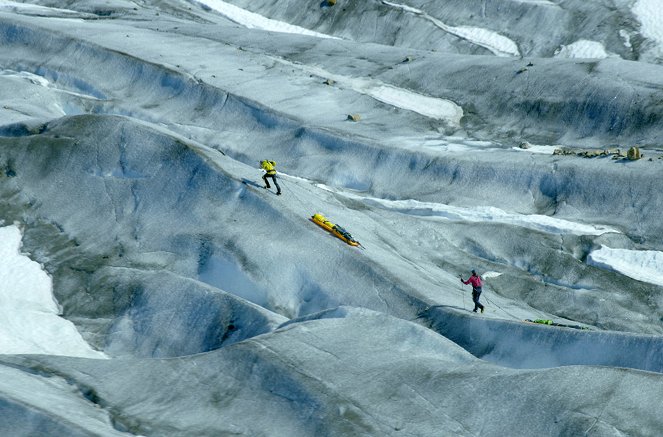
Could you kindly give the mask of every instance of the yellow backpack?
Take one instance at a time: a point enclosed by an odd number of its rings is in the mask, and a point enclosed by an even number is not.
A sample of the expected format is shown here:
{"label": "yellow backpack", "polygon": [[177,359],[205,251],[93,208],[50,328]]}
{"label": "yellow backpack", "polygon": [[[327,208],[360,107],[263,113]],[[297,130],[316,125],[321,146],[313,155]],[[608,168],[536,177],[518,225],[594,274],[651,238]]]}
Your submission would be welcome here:
{"label": "yellow backpack", "polygon": [[259,164],[261,164],[261,168],[265,170],[268,174],[272,174],[276,173],[275,168],[276,163],[274,161],[264,160]]}

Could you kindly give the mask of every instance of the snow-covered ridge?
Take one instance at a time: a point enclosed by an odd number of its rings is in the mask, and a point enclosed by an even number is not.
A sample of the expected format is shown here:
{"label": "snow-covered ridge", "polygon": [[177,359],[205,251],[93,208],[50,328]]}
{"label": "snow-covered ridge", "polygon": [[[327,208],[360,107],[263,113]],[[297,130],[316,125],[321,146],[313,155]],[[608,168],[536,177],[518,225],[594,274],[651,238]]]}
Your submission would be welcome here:
{"label": "snow-covered ridge", "polygon": [[590,253],[587,259],[587,263],[594,266],[607,269],[618,272],[637,280],[663,286],[663,252],[651,250],[639,250],[617,249],[610,248],[606,246],[602,246],[601,248]]}
{"label": "snow-covered ridge", "polygon": [[388,1],[382,0],[383,4],[415,14],[431,22],[444,31],[466,40],[472,43],[490,50],[494,54],[498,56],[521,56],[517,46],[511,39],[490,30],[481,28],[466,26],[450,26],[424,12],[424,11],[409,6]]}
{"label": "snow-covered ridge", "polygon": [[355,194],[349,191],[340,191],[318,183],[318,187],[334,192],[351,199],[359,200],[365,204],[395,211],[405,214],[452,221],[498,223],[528,228],[543,232],[555,234],[600,235],[607,233],[620,233],[617,229],[600,225],[589,225],[537,214],[527,215],[508,212],[496,207],[458,207],[439,203],[423,202],[414,199],[400,200],[389,200]]}

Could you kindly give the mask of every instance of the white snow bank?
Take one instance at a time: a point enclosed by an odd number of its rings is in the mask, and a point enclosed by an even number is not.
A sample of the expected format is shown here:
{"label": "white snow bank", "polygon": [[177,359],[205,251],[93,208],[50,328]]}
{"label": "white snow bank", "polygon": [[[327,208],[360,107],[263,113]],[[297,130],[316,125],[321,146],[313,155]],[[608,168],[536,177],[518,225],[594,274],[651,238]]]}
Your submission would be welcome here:
{"label": "white snow bank", "polygon": [[631,34],[625,30],[623,30],[623,29],[619,31],[619,35],[621,36],[624,41],[624,46],[630,49],[634,48],[633,47],[631,41]]}
{"label": "white snow bank", "polygon": [[50,12],[57,12],[61,13],[78,15],[79,13],[76,11],[71,10],[44,6],[26,3],[15,2],[13,1],[4,0],[0,2],[0,11],[4,10],[8,10],[13,12],[30,11],[34,11],[40,13],[47,14]]}
{"label": "white snow bank", "polygon": [[107,358],[105,354],[92,349],[83,339],[72,323],[58,316],[59,309],[52,293],[52,280],[40,265],[19,252],[21,241],[21,232],[16,226],[0,227],[0,321],[0,354],[42,354],[72,356],[90,358]]}
{"label": "white snow bank", "polygon": [[[21,79],[26,81],[32,84],[47,87],[50,85],[49,81],[43,77],[35,74],[23,71],[18,71],[10,70],[4,69],[6,70],[0,70],[0,76],[7,77],[13,77]],[[0,7],[2,6],[0,3]]]}
{"label": "white snow bank", "polygon": [[554,57],[559,58],[598,59],[604,59],[616,55],[608,53],[603,45],[599,42],[586,40],[580,40],[568,45],[563,45],[554,52]]}
{"label": "white snow bank", "polygon": [[493,271],[487,271],[480,275],[483,279],[488,279],[497,277],[501,276],[502,273]]}
{"label": "white snow bank", "polygon": [[339,86],[349,88],[356,92],[369,96],[384,103],[403,109],[415,112],[424,116],[445,121],[452,126],[459,126],[463,113],[462,108],[450,100],[422,95],[408,90],[384,83],[378,80],[358,77],[350,77],[332,73],[319,67],[295,63],[279,58],[273,58],[278,62],[320,77],[331,79]]}
{"label": "white snow bank", "polygon": [[558,149],[562,146],[544,145],[535,145],[531,144],[528,148],[514,147],[511,149],[522,152],[526,152],[538,154],[545,154],[552,155],[556,149]]}
{"label": "white snow bank", "polygon": [[248,28],[253,28],[276,32],[306,35],[323,38],[340,39],[335,37],[276,20],[270,19],[255,13],[246,10],[220,0],[197,0],[197,2],[208,7],[235,22]]}
{"label": "white snow bank", "polygon": [[515,213],[511,213],[495,207],[479,207],[469,208],[452,206],[444,204],[418,201],[413,199],[401,200],[389,200],[371,197],[366,197],[347,192],[340,192],[322,184],[317,184],[320,188],[340,194],[346,197],[361,201],[367,204],[402,213],[454,221],[473,222],[488,222],[499,223],[522,227],[552,234],[597,235],[608,233],[619,233],[619,230],[599,225],[589,225],[537,214],[530,215]]}
{"label": "white snow bank", "polygon": [[[1,429],[9,433],[4,436],[34,435],[51,436],[62,435],[93,435],[109,437],[118,436],[130,437],[136,435],[123,432],[115,428],[110,416],[109,409],[101,408],[80,394],[79,390],[67,378],[50,374],[42,375],[3,365],[0,369],[0,392],[3,396],[3,401],[9,397],[10,405],[15,402],[25,409],[26,427],[29,431],[23,429],[13,429],[10,424],[16,419],[11,407],[7,408],[7,404],[3,403],[3,416],[0,420]],[[70,433],[75,430],[75,434]]]}
{"label": "white snow bank", "polygon": [[365,92],[377,100],[407,110],[412,111],[431,118],[445,120],[454,126],[459,126],[463,113],[462,108],[454,103],[448,100],[425,96],[423,95],[389,85],[382,84],[378,85],[369,85],[364,88]]}
{"label": "white snow bank", "polygon": [[663,56],[663,2],[660,0],[638,0],[633,6],[632,11],[637,18],[641,25],[640,31],[642,36],[653,41],[657,46],[654,52],[656,56]]}
{"label": "white snow bank", "polygon": [[[5,78],[21,80],[33,85],[39,86],[60,93],[64,93],[69,95],[86,99],[97,100],[102,100],[94,95],[68,90],[60,87],[46,78],[36,74],[25,71],[17,71],[6,69],[4,70],[0,70],[0,77],[5,77]],[[62,115],[65,115],[64,111]]]}
{"label": "white snow bank", "polygon": [[467,26],[460,26],[456,27],[447,25],[441,21],[429,15],[423,11],[406,5],[394,3],[383,0],[382,3],[388,6],[400,9],[404,11],[418,15],[425,19],[430,21],[438,27],[448,33],[487,49],[497,56],[520,56],[520,53],[515,42],[508,38],[487,29]]}
{"label": "white snow bank", "polygon": [[590,253],[587,259],[587,264],[606,269],[618,272],[624,275],[640,281],[663,286],[663,252],[650,250],[613,249],[602,245],[599,250],[594,251]]}

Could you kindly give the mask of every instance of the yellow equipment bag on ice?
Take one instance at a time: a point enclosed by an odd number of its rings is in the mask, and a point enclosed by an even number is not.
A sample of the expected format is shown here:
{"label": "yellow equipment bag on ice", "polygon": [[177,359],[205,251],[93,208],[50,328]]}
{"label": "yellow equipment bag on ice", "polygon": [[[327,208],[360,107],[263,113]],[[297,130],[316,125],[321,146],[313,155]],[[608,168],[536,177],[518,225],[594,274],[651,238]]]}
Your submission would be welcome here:
{"label": "yellow equipment bag on ice", "polygon": [[311,221],[322,227],[330,232],[335,236],[340,239],[344,241],[348,244],[354,246],[358,246],[361,244],[353,238],[345,229],[338,225],[336,225],[323,216],[322,214],[316,213],[311,217]]}

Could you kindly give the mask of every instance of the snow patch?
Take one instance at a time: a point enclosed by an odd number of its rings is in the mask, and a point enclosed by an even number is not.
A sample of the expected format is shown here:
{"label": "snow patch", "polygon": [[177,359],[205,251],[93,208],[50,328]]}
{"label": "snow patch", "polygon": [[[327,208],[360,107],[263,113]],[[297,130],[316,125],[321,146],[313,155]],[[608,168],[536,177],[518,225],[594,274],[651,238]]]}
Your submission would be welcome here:
{"label": "snow patch", "polygon": [[622,30],[619,31],[619,35],[621,36],[624,41],[624,46],[630,49],[632,49],[631,36],[628,32],[622,29]]}
{"label": "snow patch", "polygon": [[21,241],[21,233],[17,226],[0,227],[0,313],[0,354],[36,354],[59,355],[90,358],[107,358],[105,354],[92,349],[84,340],[71,322],[60,317],[60,310],[52,292],[52,282],[50,277],[38,264],[19,252]]}
{"label": "snow patch", "polygon": [[[87,88],[90,92],[89,94],[65,89],[60,87],[42,75],[32,73],[24,71],[0,70],[0,75],[9,78],[13,78],[25,81],[31,84],[69,95],[86,99],[95,100],[103,100],[105,97],[95,90],[79,81],[75,84],[81,85],[81,88]],[[42,67],[39,70],[48,74]]]}
{"label": "snow patch", "polygon": [[38,85],[43,87],[47,87],[51,84],[48,80],[41,76],[27,72],[23,71],[5,70],[0,70],[0,76],[9,77],[13,77],[21,79],[31,83],[31,84]]}
{"label": "snow patch", "polygon": [[663,252],[651,250],[643,250],[613,249],[606,246],[602,246],[599,250],[594,251],[590,253],[587,259],[587,264],[604,269],[611,270],[637,280],[663,286]]}
{"label": "snow patch", "polygon": [[393,106],[420,114],[424,116],[445,121],[452,126],[459,126],[463,113],[462,108],[450,100],[422,95],[408,90],[390,85],[377,80],[364,78],[353,78],[329,72],[319,67],[290,62],[279,58],[273,58],[278,62],[299,69],[308,73],[333,80],[338,86],[347,87],[354,91],[371,97],[382,102]]}
{"label": "snow patch", "polygon": [[487,29],[467,26],[460,26],[456,27],[447,25],[441,21],[429,15],[423,11],[412,7],[383,0],[382,3],[388,6],[400,9],[406,12],[418,15],[434,24],[441,29],[448,33],[468,41],[476,45],[486,48],[494,54],[498,56],[520,56],[519,50],[515,42],[508,38],[497,33]]}
{"label": "snow patch", "polygon": [[431,118],[445,120],[449,121],[453,126],[459,126],[463,113],[462,108],[450,101],[443,99],[425,96],[406,90],[389,85],[382,84],[367,87],[365,92],[377,100],[407,110],[412,111]]}
{"label": "snow patch", "polygon": [[328,35],[297,26],[271,19],[265,17],[238,7],[220,0],[197,0],[198,3],[208,7],[233,21],[250,29],[259,29],[276,32],[306,35],[322,38],[339,39],[339,38]]}
{"label": "snow patch", "polygon": [[638,0],[633,6],[632,11],[636,16],[641,25],[641,32],[642,36],[653,41],[657,45],[653,53],[657,56],[663,56],[663,3],[659,0]]}
{"label": "snow patch", "polygon": [[608,53],[603,45],[599,42],[586,40],[580,40],[568,45],[563,45],[554,52],[554,57],[561,58],[599,59],[603,59],[617,55]]}
{"label": "snow patch", "polygon": [[538,154],[545,154],[552,155],[556,149],[558,149],[562,146],[541,145],[537,145],[531,144],[527,148],[515,147],[511,149],[521,152],[526,152]]}
{"label": "snow patch", "polygon": [[25,11],[30,12],[35,12],[43,14],[51,14],[57,12],[67,14],[80,15],[77,11],[66,9],[56,8],[32,4],[23,3],[5,0],[0,3],[0,11],[4,10],[8,10],[12,12],[21,12]]}
{"label": "snow patch", "polygon": [[488,279],[498,277],[502,275],[502,273],[493,271],[486,271],[480,276],[484,279]]}
{"label": "snow patch", "polygon": [[596,235],[601,235],[607,233],[620,233],[616,229],[600,225],[589,225],[537,214],[528,215],[516,213],[511,213],[495,207],[479,207],[469,208],[452,206],[439,203],[423,202],[412,199],[400,200],[389,200],[371,197],[366,197],[348,192],[342,192],[321,184],[315,184],[319,187],[328,191],[337,193],[351,199],[358,200],[370,205],[406,214],[462,222],[486,222],[499,223],[527,228],[551,234]]}

